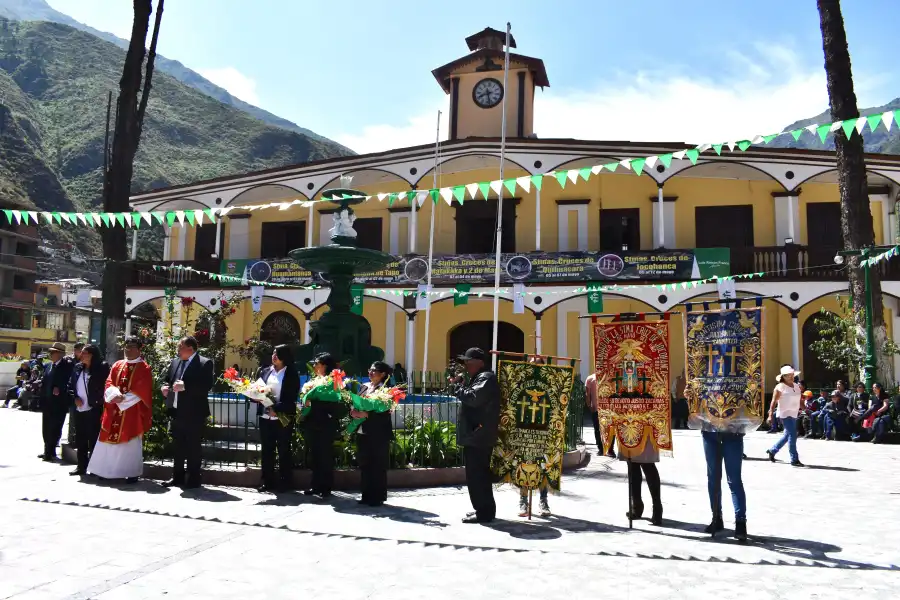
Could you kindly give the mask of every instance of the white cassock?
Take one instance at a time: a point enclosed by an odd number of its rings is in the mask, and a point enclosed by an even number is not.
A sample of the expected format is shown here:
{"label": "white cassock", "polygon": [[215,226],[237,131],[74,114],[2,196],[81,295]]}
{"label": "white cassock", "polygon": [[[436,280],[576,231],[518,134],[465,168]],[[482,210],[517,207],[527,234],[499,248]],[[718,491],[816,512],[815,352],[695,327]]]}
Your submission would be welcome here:
{"label": "white cassock", "polygon": [[[110,444],[98,440],[87,469],[88,473],[106,479],[119,479],[132,478],[141,476],[143,471],[142,436],[138,436],[124,443]],[[119,410],[124,412],[141,401],[139,396],[131,392],[124,394],[124,398],[118,405]],[[122,393],[117,387],[112,386],[105,391],[105,400],[108,404]]]}

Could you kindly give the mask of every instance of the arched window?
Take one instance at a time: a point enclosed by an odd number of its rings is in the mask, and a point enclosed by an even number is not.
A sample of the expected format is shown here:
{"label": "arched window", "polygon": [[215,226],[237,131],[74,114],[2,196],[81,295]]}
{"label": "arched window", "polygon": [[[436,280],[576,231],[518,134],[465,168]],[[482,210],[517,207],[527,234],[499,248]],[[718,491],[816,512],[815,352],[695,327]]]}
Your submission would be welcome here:
{"label": "arched window", "polygon": [[[448,338],[450,354],[450,359],[465,353],[468,348],[475,347],[488,351],[492,348],[493,328],[493,321],[475,321],[461,324],[449,332]],[[498,325],[498,350],[523,353],[525,346],[525,333],[514,325],[500,321]]]}
{"label": "arched window", "polygon": [[847,379],[847,374],[829,369],[822,362],[814,351],[810,348],[811,344],[821,339],[814,321],[820,314],[815,312],[805,320],[802,329],[803,364],[801,379],[805,381],[808,387],[834,389],[837,379]]}
{"label": "arched window", "polygon": [[299,343],[301,333],[300,326],[296,318],[289,313],[284,311],[277,311],[266,317],[261,326],[260,339],[265,341],[275,346],[282,344],[295,344]]}

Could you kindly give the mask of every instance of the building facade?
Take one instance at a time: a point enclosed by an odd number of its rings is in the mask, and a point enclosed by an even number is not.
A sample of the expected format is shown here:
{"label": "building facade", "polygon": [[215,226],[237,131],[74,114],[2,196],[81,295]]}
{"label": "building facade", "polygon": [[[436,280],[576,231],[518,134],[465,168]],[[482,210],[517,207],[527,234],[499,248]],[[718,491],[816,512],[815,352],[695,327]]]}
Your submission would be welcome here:
{"label": "building facade", "polygon": [[[507,90],[502,88],[503,34],[489,29],[467,39],[471,53],[433,71],[449,99],[450,133],[440,147],[424,146],[329,160],[172,187],[133,196],[135,211],[218,209],[228,214],[196,228],[187,222],[165,227],[164,265],[185,265],[204,272],[228,273],[254,259],[268,259],[267,273],[282,268],[289,249],[329,244],[335,205],[319,201],[323,190],[339,186],[341,175],[352,175],[352,187],[374,197],[355,208],[359,244],[398,256],[396,272],[365,284],[363,314],[372,325],[374,344],[384,348],[388,363],[402,363],[407,371],[422,370],[427,336],[428,370],[443,370],[452,356],[472,345],[491,347],[493,271],[498,191],[504,192],[501,243],[505,261],[498,348],[581,358],[582,377],[591,371],[587,286],[618,286],[603,292],[603,313],[684,312],[686,304],[719,297],[715,283],[660,288],[675,281],[702,280],[709,274],[762,274],[734,284],[738,295],[778,296],[765,302],[767,382],[771,383],[781,363],[798,363],[806,379],[824,384],[833,378],[808,348],[815,335],[812,318],[822,309],[837,310],[837,294],[847,294],[847,276],[833,259],[841,244],[839,197],[833,152],[750,147],[745,151],[706,152],[695,161],[679,153],[694,147],[681,144],[618,142],[537,138],[532,130],[535,88],[550,85],[542,61],[512,53]],[[153,264],[136,262],[129,282],[126,311],[138,313],[152,306],[158,315],[165,288],[172,287],[207,307],[223,285],[195,272],[153,270]],[[308,322],[322,313],[328,290],[267,288],[260,315],[267,336],[306,339]],[[880,244],[894,244],[898,233],[895,203],[900,185],[900,158],[873,154],[866,159],[875,239]],[[507,102],[507,138],[503,180],[548,175],[541,185],[487,187],[475,198],[444,194],[421,203],[391,200],[389,194],[436,188],[450,188],[500,179],[500,103],[504,95]],[[900,338],[900,270],[888,260],[879,264],[882,278],[888,335]],[[240,339],[256,334],[257,323],[248,299],[229,320],[229,338]],[[675,275],[653,267],[712,255],[722,258],[719,271],[701,268]],[[425,280],[432,217],[434,224],[430,317],[414,293]],[[684,368],[683,333],[676,317],[670,342],[673,380]],[[674,154],[672,161],[649,160],[640,174],[622,167],[612,171],[596,167],[632,158]],[[602,273],[605,256],[631,267],[588,276],[582,265],[593,264]],[[472,285],[466,304],[454,302],[458,284]],[[247,211],[239,207],[282,202],[282,207]],[[577,169],[584,177],[556,176]],[[426,268],[409,271],[416,258]]]}

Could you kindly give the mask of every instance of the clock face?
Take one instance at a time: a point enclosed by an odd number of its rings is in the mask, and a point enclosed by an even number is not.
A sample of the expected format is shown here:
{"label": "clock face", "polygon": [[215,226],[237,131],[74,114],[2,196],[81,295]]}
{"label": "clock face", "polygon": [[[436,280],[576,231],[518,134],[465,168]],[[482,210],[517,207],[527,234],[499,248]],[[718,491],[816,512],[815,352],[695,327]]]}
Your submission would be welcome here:
{"label": "clock face", "polygon": [[487,78],[478,82],[473,90],[473,99],[478,106],[482,108],[491,108],[498,105],[501,101],[503,97],[503,88],[501,84],[498,80],[491,78]]}

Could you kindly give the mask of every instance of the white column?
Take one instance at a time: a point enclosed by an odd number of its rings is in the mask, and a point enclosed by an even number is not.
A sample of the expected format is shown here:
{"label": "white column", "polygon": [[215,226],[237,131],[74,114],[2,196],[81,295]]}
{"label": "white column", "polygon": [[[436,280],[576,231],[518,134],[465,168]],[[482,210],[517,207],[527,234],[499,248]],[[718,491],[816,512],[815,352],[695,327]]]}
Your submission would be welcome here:
{"label": "white column", "polygon": [[249,253],[249,218],[237,218],[231,217],[229,225],[229,246],[228,259],[239,259],[250,258]]}
{"label": "white column", "polygon": [[400,240],[401,222],[405,219],[409,224],[409,214],[401,212],[390,213],[389,228],[389,253],[397,257],[401,252]]}
{"label": "white column", "polygon": [[535,221],[536,225],[535,238],[535,251],[541,251],[541,200],[540,202],[541,194],[541,190],[536,188],[535,189],[536,206],[535,209]]}
{"label": "white column", "polygon": [[415,369],[414,362],[415,328],[415,317],[416,313],[412,312],[407,314],[406,340],[405,357],[406,364],[404,366],[409,377],[412,378]]}
{"label": "white column", "polygon": [[800,333],[798,315],[799,317],[799,311],[795,310],[791,310],[792,354],[792,365],[795,369],[800,370]]}
{"label": "white column", "polygon": [[657,200],[658,204],[657,211],[657,220],[658,220],[656,229],[657,233],[657,243],[656,247],[660,248],[665,246],[665,225],[664,203],[663,188],[660,184],[658,188],[658,196]]}
{"label": "white column", "polygon": [[137,256],[138,234],[138,230],[134,228],[132,239],[131,256],[131,260],[136,260]]}
{"label": "white column", "polygon": [[171,250],[171,229],[168,225],[164,225],[164,230],[165,234],[163,250],[163,260],[166,261],[170,260]]}
{"label": "white column", "polygon": [[176,260],[186,260],[186,247],[187,229],[184,223],[179,225],[178,240],[178,246],[176,256]]}
{"label": "white column", "polygon": [[213,254],[213,258],[223,258],[219,256],[220,252],[222,230],[221,232],[222,225],[222,221],[221,216],[216,222],[216,232],[214,249]]}
{"label": "white column", "polygon": [[311,340],[311,319],[312,315],[311,313],[305,316],[304,337],[304,344],[309,344]]}
{"label": "white column", "polygon": [[389,302],[385,302],[386,310],[385,349],[385,362],[392,366],[396,363],[395,356],[395,329],[396,315],[399,310],[395,305]]}
{"label": "white column", "polygon": [[311,203],[308,210],[307,227],[307,238],[306,243],[307,247],[312,247],[313,238],[314,220],[314,213],[313,206]]}
{"label": "white column", "polygon": [[535,331],[536,341],[535,345],[537,354],[542,354],[542,323],[541,314],[536,314]]}
{"label": "white column", "polygon": [[132,326],[132,320],[130,316],[127,316],[125,320],[125,325],[124,336],[126,340],[131,336]]}
{"label": "white column", "polygon": [[319,246],[328,246],[331,242],[331,235],[330,231],[334,224],[334,213],[319,213]]}
{"label": "white column", "polygon": [[894,208],[889,214],[889,230],[888,245],[896,243],[896,240],[898,236],[898,223],[897,216]]}
{"label": "white column", "polygon": [[800,244],[799,229],[800,218],[799,213],[799,191],[793,195],[785,196],[786,195],[773,196],[774,203],[775,231],[776,234],[775,245],[778,246],[784,245],[785,239],[790,238],[796,244]]}

